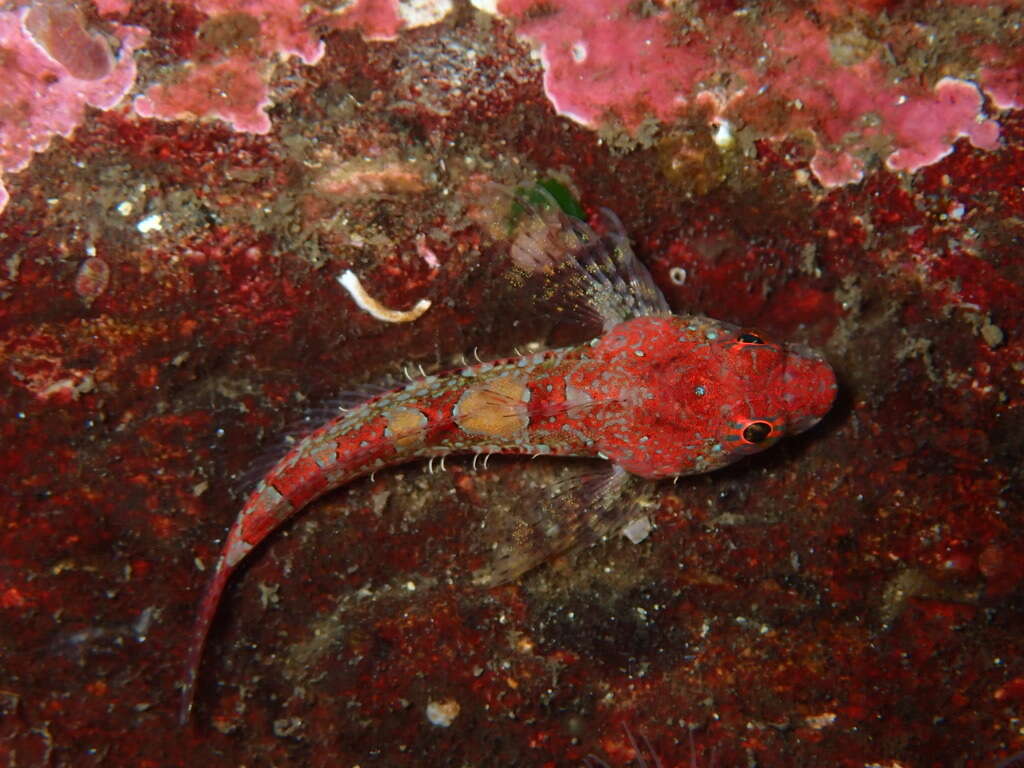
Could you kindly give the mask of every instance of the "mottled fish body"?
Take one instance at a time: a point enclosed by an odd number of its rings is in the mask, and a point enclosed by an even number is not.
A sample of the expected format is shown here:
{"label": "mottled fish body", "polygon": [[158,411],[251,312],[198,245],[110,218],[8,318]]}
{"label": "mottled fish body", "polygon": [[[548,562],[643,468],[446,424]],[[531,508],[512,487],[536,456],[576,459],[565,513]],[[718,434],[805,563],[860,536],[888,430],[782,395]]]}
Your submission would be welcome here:
{"label": "mottled fish body", "polygon": [[673,315],[644,267],[636,259],[614,214],[604,211],[604,232],[599,235],[549,200],[537,205],[509,196],[516,217],[500,217],[494,227],[508,241],[510,256],[524,282],[536,278],[567,296],[558,311],[596,318],[605,332],[585,344],[477,364],[418,379],[347,410],[300,441],[257,485],[232,525],[198,612],[187,660],[182,721],[190,715],[202,651],[227,581],[239,563],[275,529],[322,495],[384,467],[453,454],[523,454],[606,459],[605,471],[558,492],[545,508],[491,529],[487,563],[476,575],[482,585],[511,580],[553,554],[619,529],[635,514],[630,500],[640,482],[712,471],[813,425],[830,409],[837,387],[831,367],[816,353],[771,342],[758,333],[698,315]]}

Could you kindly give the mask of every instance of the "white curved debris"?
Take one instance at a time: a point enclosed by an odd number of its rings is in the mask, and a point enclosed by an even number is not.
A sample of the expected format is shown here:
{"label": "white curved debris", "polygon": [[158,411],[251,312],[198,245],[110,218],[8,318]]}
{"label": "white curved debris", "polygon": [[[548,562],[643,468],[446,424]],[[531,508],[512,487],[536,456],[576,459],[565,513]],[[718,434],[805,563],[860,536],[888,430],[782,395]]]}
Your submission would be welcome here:
{"label": "white curved debris", "polygon": [[336,279],[348,291],[357,305],[375,318],[385,322],[396,323],[412,322],[425,313],[432,306],[429,299],[420,299],[410,310],[397,310],[388,308],[384,306],[366,292],[357,276],[350,270],[346,270]]}

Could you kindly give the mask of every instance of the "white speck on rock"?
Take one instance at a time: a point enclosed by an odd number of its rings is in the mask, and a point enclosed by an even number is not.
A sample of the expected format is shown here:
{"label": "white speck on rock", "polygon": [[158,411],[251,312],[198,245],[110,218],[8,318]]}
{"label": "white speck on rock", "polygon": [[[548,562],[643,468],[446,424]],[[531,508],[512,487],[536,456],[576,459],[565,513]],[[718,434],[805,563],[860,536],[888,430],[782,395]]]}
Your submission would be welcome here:
{"label": "white speck on rock", "polygon": [[433,701],[429,702],[426,708],[426,712],[427,718],[433,725],[441,727],[449,727],[458,716],[461,708],[457,701],[453,699],[447,699],[442,701]]}
{"label": "white speck on rock", "polygon": [[158,214],[152,214],[139,221],[136,227],[139,232],[143,234],[147,234],[152,231],[158,231],[162,229],[162,216]]}

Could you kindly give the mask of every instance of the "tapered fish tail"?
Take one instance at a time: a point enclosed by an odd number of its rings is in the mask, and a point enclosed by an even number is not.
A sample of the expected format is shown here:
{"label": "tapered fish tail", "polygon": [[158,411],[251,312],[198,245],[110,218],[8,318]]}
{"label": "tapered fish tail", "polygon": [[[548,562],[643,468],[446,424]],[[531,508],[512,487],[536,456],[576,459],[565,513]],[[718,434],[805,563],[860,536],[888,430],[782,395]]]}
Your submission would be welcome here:
{"label": "tapered fish tail", "polygon": [[189,722],[194,705],[197,679],[204,648],[221,595],[234,569],[225,565],[224,557],[222,555],[215,572],[205,591],[199,608],[193,636],[186,657],[182,691],[182,697],[179,715],[179,724],[185,726]]}
{"label": "tapered fish tail", "polygon": [[[314,455],[321,429],[289,453],[253,491],[229,532],[212,577],[203,593],[186,659],[179,719],[183,725],[188,722],[193,708],[197,679],[204,648],[224,590],[237,565],[268,535],[306,505],[335,486],[325,469],[308,456]],[[343,482],[347,474],[335,479]]]}
{"label": "tapered fish tail", "polygon": [[[287,456],[250,496],[229,533],[220,555],[213,575],[206,587],[199,607],[190,646],[187,653],[179,718],[182,725],[188,723],[194,703],[196,685],[204,648],[224,590],[237,565],[263,538],[299,509],[275,487],[286,474],[282,469],[288,460]],[[312,488],[324,488],[328,484],[324,481],[307,483],[305,489],[309,494]],[[312,497],[320,494],[314,491]]]}

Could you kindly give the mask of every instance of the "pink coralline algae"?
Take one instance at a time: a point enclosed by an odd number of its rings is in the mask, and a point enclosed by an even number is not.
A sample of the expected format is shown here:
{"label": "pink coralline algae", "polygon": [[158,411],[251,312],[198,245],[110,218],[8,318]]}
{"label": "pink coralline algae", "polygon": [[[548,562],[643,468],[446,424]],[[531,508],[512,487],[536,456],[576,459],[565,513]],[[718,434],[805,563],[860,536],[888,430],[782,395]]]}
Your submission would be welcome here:
{"label": "pink coralline algae", "polygon": [[[149,32],[137,27],[111,24],[110,29],[120,42],[120,49],[115,60],[105,40],[86,29],[78,12],[60,2],[46,2],[13,11],[0,11],[0,61],[4,75],[0,80],[0,173],[20,171],[27,166],[33,153],[45,151],[54,135],[68,137],[83,120],[86,104],[105,110],[116,106],[133,85],[137,73],[132,53],[146,41]],[[0,179],[0,212],[8,202],[8,194]]]}
{"label": "pink coralline algae", "polygon": [[313,65],[323,57],[324,45],[311,31],[309,20],[298,0],[263,2],[259,0],[200,0],[194,7],[209,17],[196,33],[204,39],[205,47],[194,60],[185,61],[171,74],[168,82],[154,85],[134,101],[139,116],[166,119],[182,119],[190,117],[211,117],[228,121],[236,130],[264,134],[272,127],[265,111],[271,104],[267,82],[275,54],[298,56],[305,64]]}
{"label": "pink coralline algae", "polygon": [[354,29],[360,31],[364,39],[375,41],[385,41],[395,39],[402,23],[398,10],[398,3],[393,0],[365,0],[350,7],[338,20],[336,27],[346,29]]}
{"label": "pink coralline algae", "polygon": [[[800,9],[720,14],[709,11],[701,19],[666,10],[640,11],[626,0],[562,0],[554,4],[535,0],[501,0],[498,11],[518,23],[519,33],[538,46],[543,64],[545,89],[558,112],[594,129],[622,128],[636,136],[647,120],[668,124],[696,113],[712,124],[747,127],[756,136],[775,138],[802,136],[813,140],[815,152],[810,169],[826,188],[861,180],[868,158],[880,156],[891,170],[914,171],[947,155],[956,139],[964,136],[975,146],[986,149],[998,147],[999,125],[984,117],[982,91],[966,78],[936,76],[931,86],[923,76],[906,74],[893,64],[891,47],[850,20],[861,18],[843,1],[824,5],[813,18]],[[892,23],[905,40],[927,46],[921,26]],[[996,83],[1001,71],[993,66],[983,84]],[[996,45],[986,57],[997,64],[1002,61]]]}
{"label": "pink coralline algae", "polygon": [[[936,84],[931,94],[912,99],[889,93],[889,100],[876,105],[873,114],[877,116],[878,126],[863,129],[857,139],[848,140],[847,147],[833,151],[819,149],[811,162],[811,170],[825,186],[836,186],[861,180],[864,164],[854,152],[869,147],[872,140],[887,142],[894,149],[885,161],[890,170],[914,171],[938,161],[952,151],[952,141],[965,136],[973,146],[984,149],[995,149],[999,143],[999,127],[995,121],[980,119],[982,96],[975,84],[952,78],[944,78]],[[841,117],[836,124],[824,123],[826,135],[836,137],[835,145],[843,148]],[[846,112],[846,117],[853,117],[854,108]],[[866,96],[862,92],[855,97]]]}
{"label": "pink coralline algae", "polygon": [[997,108],[1005,110],[1024,108],[1024,48],[1018,46],[1005,51],[994,45],[985,45],[976,52],[983,63],[979,77],[982,87]]}
{"label": "pink coralline algae", "polygon": [[53,59],[62,64],[70,75],[81,80],[99,80],[108,75],[114,66],[114,59],[109,46],[101,35],[86,30],[80,11],[58,0],[43,0],[30,6],[23,19],[23,27],[32,37]]}
{"label": "pink coralline algae", "polygon": [[270,131],[271,123],[266,111],[273,101],[268,84],[276,56],[296,56],[307,65],[316,65],[324,55],[325,48],[319,34],[328,29],[354,29],[369,41],[395,40],[400,29],[435,23],[448,13],[452,4],[445,1],[400,3],[395,0],[358,0],[332,12],[298,0],[195,0],[191,7],[208,17],[196,34],[205,39],[197,54],[173,71],[166,82],[153,85],[134,101],[138,115],[163,119],[212,118],[226,120],[235,130],[263,134]]}
{"label": "pink coralline algae", "polygon": [[131,10],[133,0],[92,0],[101,16],[105,16],[117,14],[125,15]]}
{"label": "pink coralline algae", "polygon": [[305,8],[308,4],[298,0],[204,0],[198,0],[195,7],[212,18],[223,17],[228,14],[244,15],[257,21],[259,25],[260,46],[263,50],[298,56],[307,64],[313,64],[320,60],[324,52],[324,45],[310,29],[311,18]]}
{"label": "pink coralline algae", "polygon": [[136,112],[143,117],[156,117],[166,119],[180,119],[192,116],[204,116],[224,119],[237,130],[263,134],[270,130],[271,124],[265,110],[271,104],[265,78],[253,61],[244,56],[234,56],[201,65],[184,69],[182,79],[170,85],[155,85],[135,101]]}

